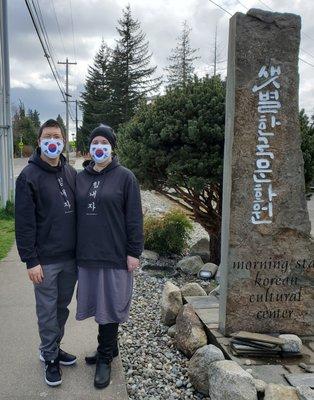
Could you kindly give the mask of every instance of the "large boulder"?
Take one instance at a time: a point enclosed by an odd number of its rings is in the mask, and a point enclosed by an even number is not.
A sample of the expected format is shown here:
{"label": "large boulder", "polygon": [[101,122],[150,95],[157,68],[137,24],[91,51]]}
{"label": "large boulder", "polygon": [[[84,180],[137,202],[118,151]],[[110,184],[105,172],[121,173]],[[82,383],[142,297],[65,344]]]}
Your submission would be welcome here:
{"label": "large boulder", "polygon": [[296,390],[294,388],[282,385],[274,384],[271,383],[266,386],[265,391],[265,395],[264,400],[299,400]]}
{"label": "large boulder", "polygon": [[183,272],[190,275],[197,275],[197,274],[204,264],[200,256],[196,255],[197,256],[187,256],[182,259],[178,262],[176,267],[182,271]]}
{"label": "large boulder", "polygon": [[197,349],[207,344],[207,337],[202,324],[195,312],[190,304],[185,304],[181,309],[177,317],[176,322],[176,326],[175,341],[176,347],[180,350],[189,358],[194,354]]}
{"label": "large boulder", "polygon": [[257,400],[257,391],[252,376],[233,361],[225,360],[211,363],[208,371],[209,381],[209,395],[211,399],[216,400]]}
{"label": "large boulder", "polygon": [[197,255],[201,257],[204,263],[206,263],[210,261],[209,241],[209,239],[205,238],[203,238],[199,240],[190,248],[189,254],[192,255],[190,256]]}
{"label": "large boulder", "polygon": [[183,297],[188,296],[205,296],[207,295],[206,291],[197,283],[195,282],[191,282],[186,284],[181,288],[181,293]]}
{"label": "large boulder", "polygon": [[167,326],[171,326],[175,324],[177,315],[183,304],[180,288],[175,285],[169,281],[165,284],[162,294],[161,303],[161,322]]}
{"label": "large boulder", "polygon": [[193,385],[199,392],[208,396],[209,390],[208,370],[211,363],[217,361],[224,360],[224,356],[221,350],[217,347],[211,344],[209,344],[198,349],[189,361],[188,368],[188,373],[190,380]]}

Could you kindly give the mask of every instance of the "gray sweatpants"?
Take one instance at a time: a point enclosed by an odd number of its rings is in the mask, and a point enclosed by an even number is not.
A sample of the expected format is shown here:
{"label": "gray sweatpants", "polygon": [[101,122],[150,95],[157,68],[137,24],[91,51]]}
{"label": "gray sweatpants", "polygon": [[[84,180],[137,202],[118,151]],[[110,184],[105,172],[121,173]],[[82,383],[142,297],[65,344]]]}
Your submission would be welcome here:
{"label": "gray sweatpants", "polygon": [[64,327],[69,314],[68,306],[72,298],[77,278],[77,268],[75,260],[46,265],[42,265],[44,278],[41,284],[34,284],[34,288],[36,303],[36,310],[38,322],[39,334],[41,340],[41,344],[39,348],[45,360],[53,360],[57,358],[61,340],[64,334]]}

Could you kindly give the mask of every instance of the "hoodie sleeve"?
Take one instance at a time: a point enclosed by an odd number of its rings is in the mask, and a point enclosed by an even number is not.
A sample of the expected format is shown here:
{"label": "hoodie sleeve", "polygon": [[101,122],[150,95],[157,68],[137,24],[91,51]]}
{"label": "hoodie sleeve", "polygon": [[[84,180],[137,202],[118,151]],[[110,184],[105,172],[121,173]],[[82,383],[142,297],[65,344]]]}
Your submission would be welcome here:
{"label": "hoodie sleeve", "polygon": [[133,173],[129,177],[127,181],[126,187],[125,214],[127,237],[127,254],[136,258],[139,258],[143,250],[144,243],[143,222],[143,216],[141,200],[140,188],[137,179]]}
{"label": "hoodie sleeve", "polygon": [[38,265],[39,261],[36,249],[36,227],[35,204],[33,194],[25,176],[22,172],[17,179],[16,184],[15,207],[15,231],[17,247],[21,260],[26,263],[27,268],[31,268]]}

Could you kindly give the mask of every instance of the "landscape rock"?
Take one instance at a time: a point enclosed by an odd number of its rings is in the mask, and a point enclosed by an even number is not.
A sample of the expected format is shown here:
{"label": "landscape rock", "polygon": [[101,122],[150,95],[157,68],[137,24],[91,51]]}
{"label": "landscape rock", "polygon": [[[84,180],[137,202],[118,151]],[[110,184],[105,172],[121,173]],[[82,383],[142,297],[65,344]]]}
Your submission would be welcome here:
{"label": "landscape rock", "polygon": [[141,257],[146,259],[155,261],[157,260],[159,256],[158,253],[153,251],[144,249],[144,250],[141,255]]}
{"label": "landscape rock", "polygon": [[298,397],[296,390],[293,388],[288,386],[273,384],[267,384],[265,390],[265,395],[264,400],[299,400]]}
{"label": "landscape rock", "polygon": [[297,388],[296,386],[297,395],[298,393],[299,400],[314,400],[314,390],[309,387],[305,386],[298,386]]}
{"label": "landscape rock", "polygon": [[189,358],[194,354],[197,349],[207,344],[207,337],[201,322],[190,304],[185,304],[181,309],[177,317],[176,322],[176,328],[175,339],[176,347],[180,350]]}
{"label": "landscape rock", "polygon": [[183,304],[182,299],[180,288],[175,285],[168,280],[165,285],[162,293],[161,304],[161,320],[165,325],[170,326],[175,324],[177,315],[178,315],[179,311]]}
{"label": "landscape rock", "polygon": [[217,361],[224,360],[224,356],[221,350],[217,347],[211,344],[202,347],[197,350],[189,361],[188,368],[188,372],[190,380],[193,385],[199,392],[203,394],[208,395],[209,391],[208,370],[211,363]]}
{"label": "landscape rock", "polygon": [[177,264],[177,268],[184,272],[190,275],[196,275],[203,266],[204,264],[200,256],[196,255],[194,256],[187,256],[180,260]]}
{"label": "landscape rock", "polygon": [[201,272],[205,271],[210,273],[211,275],[210,279],[214,278],[218,269],[218,266],[216,264],[212,263],[207,263],[202,266],[198,273],[198,277],[201,277]]}
{"label": "landscape rock", "polygon": [[211,363],[208,370],[209,380],[209,395],[211,399],[216,400],[257,400],[257,391],[254,382],[253,377],[243,369],[234,361],[225,360]]}
{"label": "landscape rock", "polygon": [[205,263],[209,262],[210,258],[209,243],[209,239],[205,238],[202,238],[196,242],[190,249],[190,252],[189,252],[191,256],[196,255],[200,256],[202,259],[204,263]]}
{"label": "landscape rock", "polygon": [[266,385],[267,385],[263,380],[259,379],[253,379],[254,384],[256,388],[257,392],[262,393],[266,392],[265,391]]}
{"label": "landscape rock", "polygon": [[300,338],[296,335],[292,334],[283,334],[278,336],[280,337],[278,338],[284,339],[286,343],[285,344],[281,346],[283,351],[297,353],[302,351],[302,342]]}
{"label": "landscape rock", "polygon": [[196,282],[192,282],[184,285],[181,289],[181,293],[183,297],[188,296],[206,296],[207,294],[205,290],[197,283]]}

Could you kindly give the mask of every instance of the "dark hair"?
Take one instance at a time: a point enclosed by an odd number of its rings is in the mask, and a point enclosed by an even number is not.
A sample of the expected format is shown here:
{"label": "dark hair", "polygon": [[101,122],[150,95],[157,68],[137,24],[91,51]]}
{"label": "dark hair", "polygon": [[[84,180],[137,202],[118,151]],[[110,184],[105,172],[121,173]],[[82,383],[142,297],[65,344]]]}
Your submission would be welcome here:
{"label": "dark hair", "polygon": [[38,133],[38,139],[40,138],[42,133],[44,129],[44,128],[53,127],[58,127],[60,130],[63,137],[64,141],[66,141],[66,136],[64,131],[63,128],[59,122],[53,119],[49,119],[40,126]]}

